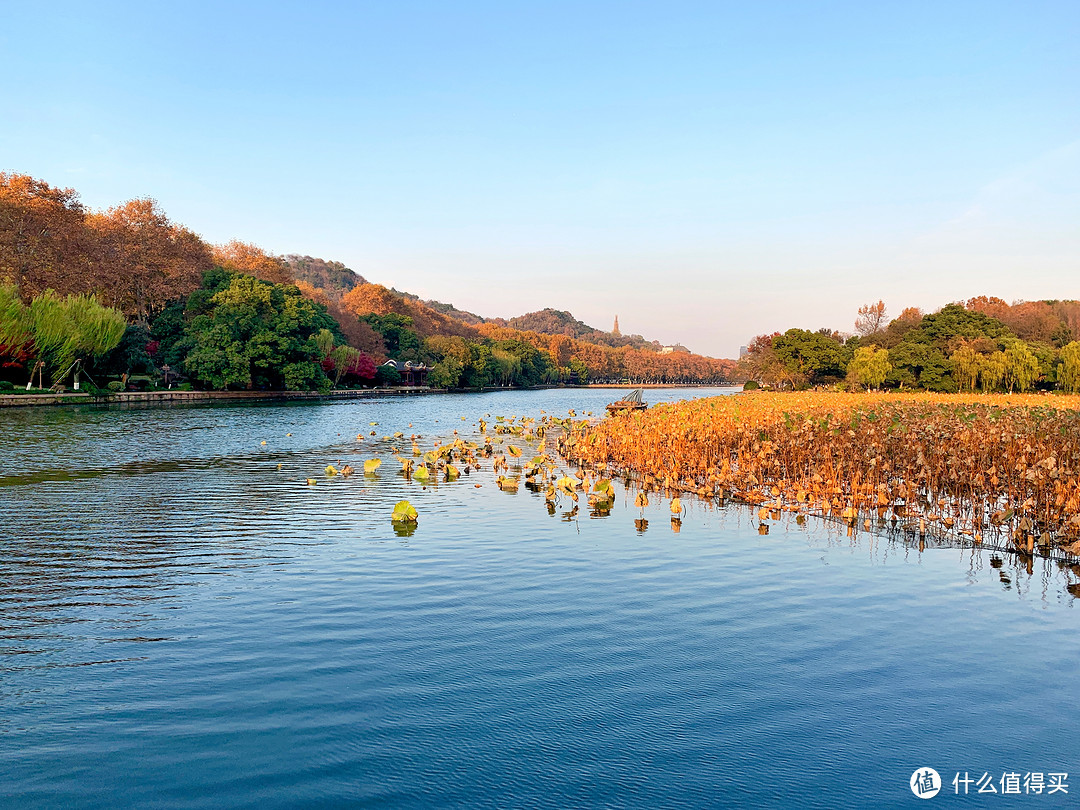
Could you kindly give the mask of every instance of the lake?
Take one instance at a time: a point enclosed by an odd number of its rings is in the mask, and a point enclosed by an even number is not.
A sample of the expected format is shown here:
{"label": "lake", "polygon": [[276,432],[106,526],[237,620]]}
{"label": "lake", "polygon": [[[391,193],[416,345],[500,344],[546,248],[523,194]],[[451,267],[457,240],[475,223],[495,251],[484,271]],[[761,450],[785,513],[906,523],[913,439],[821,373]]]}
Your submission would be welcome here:
{"label": "lake", "polygon": [[[968,804],[1066,806],[1080,791],[1080,612],[1067,588],[1080,571],[977,549],[919,548],[811,519],[804,527],[782,521],[760,536],[756,514],[746,507],[706,505],[688,498],[680,532],[671,530],[667,501],[652,495],[643,516],[621,487],[610,517],[595,518],[564,503],[550,516],[541,494],[500,492],[489,468],[427,489],[398,475],[391,446],[407,451],[412,432],[424,449],[458,435],[475,440],[480,417],[599,411],[624,391],[581,389],[303,403],[149,409],[69,408],[10,409],[0,415],[0,804],[13,807],[643,807],[845,807],[921,805],[908,783],[916,768],[935,768],[946,783],[938,799],[955,801],[953,775],[990,776],[998,795],[983,796],[970,784]],[[1075,775],[1068,793],[1004,796],[1004,776]],[[405,497],[417,507],[420,521],[410,537],[394,532],[390,510]],[[383,457],[378,476],[325,477],[324,467]],[[731,391],[646,390],[650,402]]]}

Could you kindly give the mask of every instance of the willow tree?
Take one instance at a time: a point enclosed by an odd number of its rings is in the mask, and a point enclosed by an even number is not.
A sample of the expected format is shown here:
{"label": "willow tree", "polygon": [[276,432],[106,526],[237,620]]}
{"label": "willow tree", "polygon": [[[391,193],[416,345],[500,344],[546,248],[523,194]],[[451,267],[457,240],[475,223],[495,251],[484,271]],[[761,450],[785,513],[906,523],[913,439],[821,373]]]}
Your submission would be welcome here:
{"label": "willow tree", "polygon": [[21,345],[32,340],[28,312],[20,297],[18,288],[11,284],[0,284],[0,345],[12,347]]}
{"label": "willow tree", "polygon": [[865,385],[867,389],[879,387],[887,378],[892,369],[888,349],[877,349],[871,346],[857,348],[847,368],[847,378],[852,385]]}
{"label": "willow tree", "polygon": [[1061,389],[1070,393],[1080,393],[1080,342],[1072,341],[1062,348],[1059,358],[1060,362],[1058,370],[1058,384]]}
{"label": "willow tree", "polygon": [[62,297],[49,290],[32,300],[27,310],[29,325],[36,353],[51,375],[65,372],[76,360],[96,358],[108,353],[120,343],[126,327],[126,320],[119,311],[102,305],[94,295],[71,295]]}
{"label": "willow tree", "polygon": [[1040,369],[1038,360],[1035,356],[1022,341],[1016,341],[1007,347],[1005,351],[1006,364],[1005,373],[1005,383],[1010,393],[1015,389],[1021,392],[1028,390],[1039,379]]}
{"label": "willow tree", "polygon": [[342,378],[357,362],[361,354],[360,350],[347,345],[342,345],[334,348],[329,355],[329,359],[333,361],[334,381],[335,387],[339,384]]}
{"label": "willow tree", "polygon": [[969,346],[964,345],[952,354],[950,360],[952,368],[952,376],[958,387],[962,390],[974,391],[979,375],[981,360],[980,355]]}
{"label": "willow tree", "polygon": [[1007,368],[1007,359],[1005,353],[1001,351],[997,351],[980,359],[979,370],[980,385],[984,391],[992,391],[1000,386],[1005,377]]}

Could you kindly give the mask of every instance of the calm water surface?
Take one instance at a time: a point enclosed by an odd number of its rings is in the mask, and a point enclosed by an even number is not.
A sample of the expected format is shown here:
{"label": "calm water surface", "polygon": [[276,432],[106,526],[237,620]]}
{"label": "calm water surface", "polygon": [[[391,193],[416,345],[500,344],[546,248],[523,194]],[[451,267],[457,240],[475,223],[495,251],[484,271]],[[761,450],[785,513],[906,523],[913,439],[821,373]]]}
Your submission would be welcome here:
{"label": "calm water surface", "polygon": [[[933,766],[950,784],[954,773],[1074,772],[1069,795],[955,797],[951,784],[933,801],[976,806],[1066,806],[1080,797],[1080,613],[1066,587],[1080,578],[1069,568],[961,549],[919,549],[812,521],[807,527],[777,524],[763,537],[751,511],[690,503],[680,533],[671,532],[666,503],[653,497],[646,532],[634,529],[639,512],[622,491],[609,518],[546,512],[540,495],[498,491],[488,470],[428,489],[399,477],[384,434],[419,432],[421,444],[474,433],[480,416],[599,410],[614,391],[574,390],[304,404],[140,410],[34,409],[0,412],[0,805],[16,807],[723,807],[888,807],[920,804],[907,785],[915,767]],[[384,457],[378,478],[324,479],[325,465]],[[388,517],[400,498],[413,501],[421,516],[413,536],[397,536]],[[648,391],[651,402],[705,394],[693,391]]]}

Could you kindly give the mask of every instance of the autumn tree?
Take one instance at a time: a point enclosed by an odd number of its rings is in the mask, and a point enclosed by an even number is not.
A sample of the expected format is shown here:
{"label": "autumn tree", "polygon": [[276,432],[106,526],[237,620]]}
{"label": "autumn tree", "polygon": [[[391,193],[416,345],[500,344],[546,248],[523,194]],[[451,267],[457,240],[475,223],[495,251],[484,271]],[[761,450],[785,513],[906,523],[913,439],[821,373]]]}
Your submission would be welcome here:
{"label": "autumn tree", "polygon": [[0,173],[0,282],[6,281],[16,286],[26,302],[50,288],[63,294],[92,291],[86,286],[86,274],[89,269],[89,236],[85,222],[86,213],[74,189],[58,189],[27,175]]}
{"label": "autumn tree", "polygon": [[418,300],[409,298],[395,291],[378,284],[360,283],[341,297],[341,307],[355,317],[363,318],[368,315],[383,316],[393,314],[411,319],[413,329],[421,338],[439,334],[474,338],[478,335],[475,328],[430,307]]}
{"label": "autumn tree", "polygon": [[215,245],[212,250],[213,260],[216,265],[228,270],[253,276],[267,282],[277,284],[288,284],[294,281],[289,264],[282,258],[268,254],[258,246],[237,240],[233,240],[223,245]]}
{"label": "autumn tree", "polygon": [[855,324],[856,333],[864,337],[868,337],[876,334],[883,330],[888,322],[885,303],[880,300],[875,304],[868,304],[859,308]]}
{"label": "autumn tree", "polygon": [[95,285],[104,300],[132,319],[147,322],[162,311],[169,301],[187,295],[199,287],[203,273],[213,265],[210,249],[196,234],[170,221],[153,199],[143,197],[86,217],[96,237],[93,260]]}

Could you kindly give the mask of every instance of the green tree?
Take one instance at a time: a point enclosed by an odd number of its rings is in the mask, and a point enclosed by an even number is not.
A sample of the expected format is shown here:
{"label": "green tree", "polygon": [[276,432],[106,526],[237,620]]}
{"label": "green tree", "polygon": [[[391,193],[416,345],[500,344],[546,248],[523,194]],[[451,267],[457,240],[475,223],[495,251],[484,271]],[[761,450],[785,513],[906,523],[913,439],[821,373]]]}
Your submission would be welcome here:
{"label": "green tree", "polygon": [[980,359],[979,370],[980,385],[983,391],[992,391],[997,389],[1002,383],[1005,378],[1007,365],[1007,359],[1005,353],[1001,351],[997,351]]}
{"label": "green tree", "polygon": [[287,389],[329,387],[329,381],[320,364],[324,358],[318,342],[321,330],[330,330],[335,326],[324,307],[302,297],[295,286],[272,284],[244,275],[234,275],[227,286],[213,294],[201,313],[192,318],[186,330],[191,350],[184,363],[186,369],[196,379],[214,388],[233,387]]}
{"label": "green tree", "polygon": [[1004,381],[1010,393],[1015,389],[1021,392],[1029,390],[1040,375],[1039,363],[1035,356],[1022,341],[1016,340],[1005,349],[1005,372]]}
{"label": "green tree", "polygon": [[142,323],[128,324],[118,345],[95,365],[95,369],[110,374],[119,375],[137,373],[150,373],[155,371],[154,363],[147,349],[152,340],[149,329]]}
{"label": "green tree", "polygon": [[970,347],[965,345],[953,353],[950,359],[953,379],[961,390],[973,391],[977,383],[980,369],[980,355]]}
{"label": "green tree", "polygon": [[790,329],[781,335],[774,337],[772,341],[772,350],[797,383],[797,378],[802,378],[811,383],[819,382],[829,377],[842,378],[845,373],[842,348],[836,340],[819,332],[812,332],[800,329]]}
{"label": "green tree", "polygon": [[420,353],[422,347],[420,338],[413,326],[413,319],[409,316],[398,314],[393,312],[383,315],[368,314],[359,319],[368,323],[384,340],[388,354],[397,359],[418,361],[422,359]]}
{"label": "green tree", "polygon": [[1061,349],[1059,357],[1058,375],[1058,386],[1063,390],[1070,393],[1080,393],[1080,342],[1071,341]]}
{"label": "green tree", "polygon": [[955,392],[956,386],[950,374],[948,361],[943,352],[935,346],[929,343],[904,340],[890,351],[890,358],[894,368],[893,378],[899,383],[920,387],[930,391],[945,392]]}
{"label": "green tree", "polygon": [[376,371],[375,380],[376,385],[383,386],[396,386],[401,384],[401,376],[397,369],[392,366],[383,364],[379,366]]}
{"label": "green tree", "polygon": [[459,387],[464,365],[455,355],[448,354],[436,363],[428,374],[427,381],[430,386],[438,388],[454,388]]}
{"label": "green tree", "polygon": [[334,386],[339,385],[342,378],[357,361],[362,353],[357,349],[347,345],[342,345],[333,348],[328,355],[333,364],[334,380]]}
{"label": "green tree", "polygon": [[520,358],[508,351],[495,347],[491,352],[491,360],[495,380],[501,385],[505,386],[513,384],[520,377],[522,365]]}
{"label": "green tree", "polygon": [[887,349],[876,349],[871,346],[857,348],[847,368],[847,378],[853,384],[866,386],[867,389],[880,387],[892,370],[892,366],[889,360],[889,353]]}
{"label": "green tree", "polygon": [[121,312],[101,305],[95,296],[79,295],[58,296],[50,289],[32,300],[28,309],[30,328],[37,355],[52,376],[65,373],[77,359],[93,360],[108,353],[121,342],[127,322]]}
{"label": "green tree", "polygon": [[22,301],[17,286],[10,284],[0,284],[0,358],[15,358],[29,351],[33,344],[32,325],[28,309]]}

